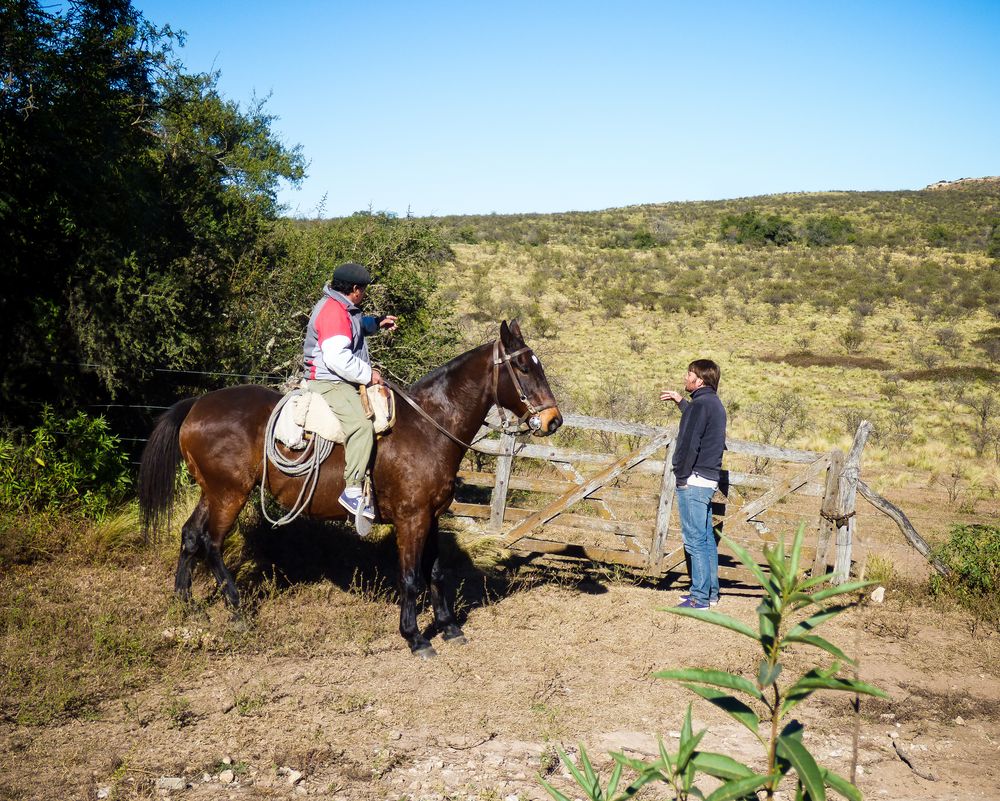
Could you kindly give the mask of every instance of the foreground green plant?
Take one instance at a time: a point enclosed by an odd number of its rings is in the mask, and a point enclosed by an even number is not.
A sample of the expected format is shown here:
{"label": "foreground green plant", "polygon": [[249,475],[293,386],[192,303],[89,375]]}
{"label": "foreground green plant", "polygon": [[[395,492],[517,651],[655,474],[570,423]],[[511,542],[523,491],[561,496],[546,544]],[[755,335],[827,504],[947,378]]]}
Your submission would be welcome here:
{"label": "foreground green plant", "polygon": [[[689,706],[676,753],[668,753],[661,742],[659,758],[653,761],[635,760],[616,752],[611,755],[616,764],[607,785],[603,786],[582,746],[579,767],[563,752],[559,755],[586,797],[595,801],[632,798],[646,783],[661,782],[671,786],[674,799],[703,798],[712,801],[765,797],[772,800],[780,785],[794,773],[796,801],[824,801],[828,787],[851,801],[861,801],[861,792],[847,779],[819,765],[803,741],[804,725],[787,715],[819,689],[887,697],[883,691],[863,682],[841,675],[842,668],[857,663],[834,644],[814,633],[820,625],[854,606],[856,602],[824,604],[831,599],[842,598],[870,584],[861,581],[816,589],[829,582],[831,574],[805,579],[798,571],[805,527],[800,527],[788,554],[783,541],[763,550],[771,573],[766,575],[749,553],[731,540],[724,541],[756,578],[766,593],[757,610],[758,630],[738,620],[711,610],[672,608],[665,611],[729,629],[758,642],[762,653],[754,681],[730,672],[689,668],[658,672],[656,677],[676,680],[748,729],[764,749],[767,767],[762,774],[726,755],[697,750],[707,729],[694,734]],[[791,647],[805,645],[834,657],[828,667],[816,666],[790,681],[782,681],[782,655]],[[707,796],[695,785],[699,773],[723,782]],[[638,775],[624,790],[618,790],[625,767]],[[568,797],[542,780],[544,787],[558,801],[568,801]]]}

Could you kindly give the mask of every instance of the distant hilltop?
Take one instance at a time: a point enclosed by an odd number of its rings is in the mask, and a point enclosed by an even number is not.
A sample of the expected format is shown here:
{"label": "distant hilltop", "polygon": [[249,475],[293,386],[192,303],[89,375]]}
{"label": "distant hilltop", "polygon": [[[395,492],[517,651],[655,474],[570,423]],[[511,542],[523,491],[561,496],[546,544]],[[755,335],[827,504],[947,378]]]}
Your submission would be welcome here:
{"label": "distant hilltop", "polygon": [[986,176],[988,177],[970,178],[964,178],[951,181],[943,180],[929,185],[924,188],[927,190],[937,190],[959,188],[970,185],[975,185],[993,183],[1000,184],[1000,176]]}

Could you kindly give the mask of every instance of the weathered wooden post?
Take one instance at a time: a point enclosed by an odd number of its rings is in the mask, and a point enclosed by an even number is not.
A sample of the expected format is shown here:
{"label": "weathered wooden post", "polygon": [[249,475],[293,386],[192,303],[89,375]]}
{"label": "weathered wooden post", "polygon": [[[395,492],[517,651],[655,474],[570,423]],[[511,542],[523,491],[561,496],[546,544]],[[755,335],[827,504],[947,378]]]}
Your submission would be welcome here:
{"label": "weathered wooden post", "polygon": [[860,472],[860,464],[863,449],[872,429],[871,423],[863,419],[858,427],[852,446],[849,452],[840,477],[837,506],[837,550],[832,582],[838,584],[847,580],[850,571],[854,534],[856,523],[856,496]]}
{"label": "weathered wooden post", "polygon": [[490,531],[498,532],[502,529],[504,518],[509,484],[513,461],[513,454],[516,440],[512,434],[506,433],[501,435],[500,452],[497,458],[496,475],[491,499],[490,518],[488,526]]}
{"label": "weathered wooden post", "polygon": [[672,462],[676,446],[676,437],[674,437],[667,448],[662,476],[654,536],[649,556],[650,561],[649,568],[650,574],[658,571],[660,562],[663,556],[668,533],[670,519],[675,491],[675,481]]}
{"label": "weathered wooden post", "polygon": [[827,473],[825,488],[820,513],[820,521],[816,552],[812,569],[813,576],[827,573],[828,557],[830,546],[837,528],[836,524],[840,479],[844,464],[844,453],[838,449],[829,453],[830,463]]}

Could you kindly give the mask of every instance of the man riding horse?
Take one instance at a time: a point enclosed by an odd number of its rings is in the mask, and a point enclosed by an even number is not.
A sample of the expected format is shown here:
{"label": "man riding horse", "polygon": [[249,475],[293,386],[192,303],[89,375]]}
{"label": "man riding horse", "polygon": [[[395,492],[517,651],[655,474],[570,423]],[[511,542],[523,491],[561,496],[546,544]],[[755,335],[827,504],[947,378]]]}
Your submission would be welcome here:
{"label": "man riding horse", "polygon": [[359,392],[360,387],[383,383],[380,371],[372,368],[366,338],[380,330],[391,332],[396,329],[396,317],[391,315],[379,317],[361,315],[360,304],[373,278],[365,267],[356,263],[345,263],[337,267],[310,315],[304,343],[304,360],[308,390],[320,394],[340,420],[345,434],[345,488],[337,500],[354,515],[360,513],[371,520],[375,518],[374,508],[364,498],[363,481],[370,462],[374,439],[373,423],[365,414]]}

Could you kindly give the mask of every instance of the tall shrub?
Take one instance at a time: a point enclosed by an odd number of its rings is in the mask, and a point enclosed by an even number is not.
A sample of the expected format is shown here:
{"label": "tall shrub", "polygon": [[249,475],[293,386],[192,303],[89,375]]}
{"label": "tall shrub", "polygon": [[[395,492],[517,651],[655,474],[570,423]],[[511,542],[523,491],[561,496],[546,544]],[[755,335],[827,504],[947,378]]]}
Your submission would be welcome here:
{"label": "tall shrub", "polygon": [[776,214],[763,215],[755,209],[739,215],[727,215],[722,218],[720,230],[722,240],[744,244],[760,245],[771,244],[780,246],[790,244],[795,238],[795,231],[791,221]]}
{"label": "tall shrub", "polygon": [[40,423],[29,432],[11,429],[0,432],[0,510],[40,512],[56,511],[98,518],[123,499],[131,484],[126,457],[117,436],[112,433],[104,417],[91,417],[82,412],[66,419],[45,409]]}

